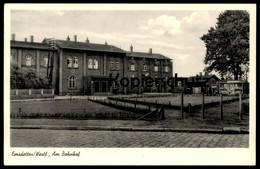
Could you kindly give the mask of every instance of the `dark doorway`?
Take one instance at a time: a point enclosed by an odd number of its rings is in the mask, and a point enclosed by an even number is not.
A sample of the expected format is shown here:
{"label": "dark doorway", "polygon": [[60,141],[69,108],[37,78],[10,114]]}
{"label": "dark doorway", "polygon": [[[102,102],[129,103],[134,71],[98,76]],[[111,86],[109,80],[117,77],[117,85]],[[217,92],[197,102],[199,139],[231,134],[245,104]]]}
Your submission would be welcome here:
{"label": "dark doorway", "polygon": [[102,82],[102,92],[107,92],[107,82]]}
{"label": "dark doorway", "polygon": [[93,83],[95,84],[95,92],[100,92],[99,88],[99,84],[101,83],[98,82]]}

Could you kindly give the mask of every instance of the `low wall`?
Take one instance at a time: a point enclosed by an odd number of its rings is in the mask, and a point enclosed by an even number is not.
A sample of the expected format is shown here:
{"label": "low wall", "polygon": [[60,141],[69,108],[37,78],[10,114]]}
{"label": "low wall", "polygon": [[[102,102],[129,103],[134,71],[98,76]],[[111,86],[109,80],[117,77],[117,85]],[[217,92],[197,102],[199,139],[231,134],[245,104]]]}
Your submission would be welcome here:
{"label": "low wall", "polygon": [[54,89],[15,89],[10,91],[10,98],[11,100],[22,99],[29,99],[46,98],[54,98]]}

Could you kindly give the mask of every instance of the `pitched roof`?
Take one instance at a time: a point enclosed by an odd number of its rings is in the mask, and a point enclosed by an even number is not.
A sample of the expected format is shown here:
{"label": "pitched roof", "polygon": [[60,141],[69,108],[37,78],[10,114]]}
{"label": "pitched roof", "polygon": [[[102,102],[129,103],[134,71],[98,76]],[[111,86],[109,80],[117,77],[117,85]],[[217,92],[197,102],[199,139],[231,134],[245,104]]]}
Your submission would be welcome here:
{"label": "pitched roof", "polygon": [[33,42],[17,41],[11,41],[11,47],[27,48],[39,49],[43,49],[47,50],[48,48],[45,44],[41,43]]}
{"label": "pitched roof", "polygon": [[145,58],[160,59],[164,59],[171,60],[171,59],[163,55],[155,53],[149,54],[151,53],[137,52],[130,52],[126,54],[128,55],[126,56],[130,57],[134,57]]}
{"label": "pitched roof", "polygon": [[[213,77],[217,79],[218,81],[219,79],[217,76],[213,75],[208,75],[200,76],[198,75],[199,82],[202,82],[207,81]],[[189,82],[193,81],[192,80],[193,77],[195,82],[196,80],[196,76],[190,76],[188,79]]]}
{"label": "pitched roof", "polygon": [[61,48],[71,49],[82,50],[99,51],[106,52],[121,53],[125,53],[127,52],[119,48],[112,45],[100,44],[90,43],[82,42],[78,42],[63,40],[56,40],[56,44]]}

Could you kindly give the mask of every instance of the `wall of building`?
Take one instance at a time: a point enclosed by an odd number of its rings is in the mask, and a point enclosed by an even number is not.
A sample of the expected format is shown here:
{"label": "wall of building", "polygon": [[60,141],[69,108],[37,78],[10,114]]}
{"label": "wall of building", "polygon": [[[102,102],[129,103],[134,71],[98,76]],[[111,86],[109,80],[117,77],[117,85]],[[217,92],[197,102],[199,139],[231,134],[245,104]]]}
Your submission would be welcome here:
{"label": "wall of building", "polygon": [[[102,81],[107,81],[111,73],[114,78],[119,74],[118,80],[120,81],[124,76],[129,79],[133,77],[141,79],[144,76],[148,76],[154,79],[157,78],[166,78],[172,77],[172,62],[158,59],[159,60],[151,59],[145,59],[137,57],[133,58],[128,58],[125,53],[116,53],[93,51],[84,51],[68,49],[64,49],[60,50],[50,51],[50,56],[54,55],[53,66],[53,74],[52,83],[55,90],[55,94],[65,95],[68,94],[93,94],[94,87],[93,82],[98,79]],[[12,47],[11,50],[12,63],[15,64],[24,69],[33,69],[39,77],[43,78],[47,76],[47,67],[45,64],[45,59],[43,58],[48,58],[49,54],[49,50]],[[155,87],[151,88],[145,90],[145,87],[137,87],[132,90],[130,83],[128,87],[124,88],[121,86],[117,89],[116,89],[118,93],[130,93],[153,92],[167,92],[169,88]],[[73,63],[73,58],[77,56],[78,62],[78,68],[72,67],[71,68],[67,67],[67,57],[71,57]],[[98,69],[88,69],[88,62],[89,58],[96,59],[98,60]],[[69,79],[72,75],[76,77],[76,88],[69,88]],[[119,61],[119,68],[117,71],[115,68],[113,71],[110,67],[110,60]],[[26,56],[30,55],[32,59],[31,62],[31,66],[26,66]],[[154,69],[155,61],[158,65],[158,72],[155,72]],[[131,69],[131,63],[135,63],[135,69],[133,72]],[[147,64],[147,70],[143,72],[143,64]],[[169,71],[165,72],[164,68],[167,64],[169,67]],[[113,92],[113,87],[108,88],[107,92]]]}
{"label": "wall of building", "polygon": [[[83,53],[75,50],[63,50],[62,69],[62,95],[67,94],[78,94],[83,93]],[[74,88],[70,88],[69,85],[69,79],[71,76],[75,76],[76,78],[76,87]],[[78,60],[78,67],[74,67],[73,64],[73,59],[75,56]],[[72,63],[72,67],[68,67],[67,64],[67,59],[70,58],[71,58]]]}

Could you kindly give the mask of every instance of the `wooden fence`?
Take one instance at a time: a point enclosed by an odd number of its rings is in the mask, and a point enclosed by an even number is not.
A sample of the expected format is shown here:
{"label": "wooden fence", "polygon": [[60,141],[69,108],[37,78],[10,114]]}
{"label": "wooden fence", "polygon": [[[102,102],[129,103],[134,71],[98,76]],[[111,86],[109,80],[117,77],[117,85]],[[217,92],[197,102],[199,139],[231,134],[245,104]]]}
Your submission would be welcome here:
{"label": "wooden fence", "polygon": [[150,102],[145,100],[139,100],[137,99],[141,97],[136,97],[134,100],[133,97],[108,97],[109,100],[113,100],[117,102],[117,101],[135,104],[135,105],[138,104],[155,107],[162,107],[168,109],[173,109],[180,110],[181,112],[181,118],[184,118],[184,112],[190,113],[200,109],[202,110],[202,118],[205,119],[205,108],[211,107],[218,106],[221,108],[219,110],[220,114],[220,119],[223,119],[223,104],[230,103],[238,101],[239,113],[239,119],[243,120],[242,119],[242,111],[244,111],[244,107],[247,106],[242,103],[242,99],[246,99],[250,98],[248,96],[244,96],[241,94],[240,93],[238,98],[233,98],[228,100],[223,100],[223,96],[221,93],[219,96],[219,101],[214,101],[206,103],[205,102],[205,96],[204,94],[200,95],[202,99],[201,102],[201,104],[193,105],[190,103],[189,102],[187,106],[184,106],[184,95],[182,91],[180,99],[180,105],[173,105],[169,100],[169,103],[167,104],[163,103],[159,103],[157,100],[154,102]]}
{"label": "wooden fence", "polygon": [[165,119],[165,117],[164,106],[156,106],[156,108],[154,109],[149,105],[145,108],[138,108],[136,102],[134,105],[130,106],[128,102],[128,104],[124,104],[127,102],[121,102],[121,104],[120,105],[120,101],[114,100],[115,101],[104,99],[96,99],[94,98],[90,99],[90,98],[87,100],[91,101],[104,105],[128,111],[133,112],[133,115],[129,117],[133,118],[131,119],[142,120],[161,120]]}

